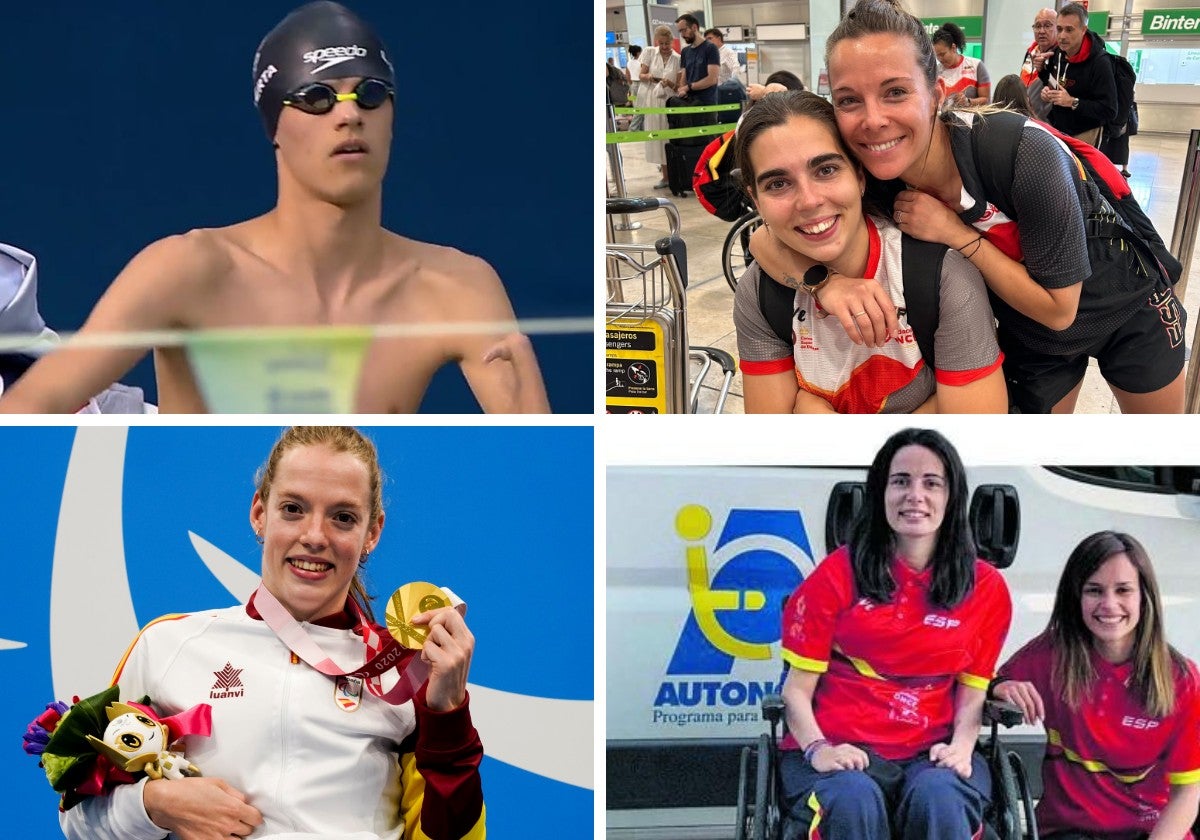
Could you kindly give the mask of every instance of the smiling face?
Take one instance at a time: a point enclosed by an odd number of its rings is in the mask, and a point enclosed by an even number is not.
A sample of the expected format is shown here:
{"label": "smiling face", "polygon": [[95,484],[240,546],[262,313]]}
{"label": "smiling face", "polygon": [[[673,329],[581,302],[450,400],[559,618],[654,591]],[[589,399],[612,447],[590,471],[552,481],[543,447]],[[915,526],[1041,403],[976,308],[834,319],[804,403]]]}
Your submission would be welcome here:
{"label": "smiling face", "polygon": [[850,274],[856,269],[847,263],[860,263],[865,260],[868,237],[861,204],[864,178],[838,141],[831,126],[811,117],[792,115],[782,124],[764,130],[755,137],[749,150],[754,182],[754,198],[760,213],[774,234],[785,244],[807,257]]}
{"label": "smiling face", "polygon": [[1128,661],[1134,646],[1137,628],[1141,615],[1141,589],[1138,570],[1124,552],[1112,555],[1084,583],[1081,596],[1082,620],[1093,638],[1096,649],[1110,662]]}
{"label": "smiling face", "polygon": [[[338,206],[355,204],[379,194],[389,159],[394,108],[390,98],[376,109],[363,109],[353,100],[338,102],[329,113],[309,114],[292,107],[284,107],[280,115],[275,138],[282,194],[296,189]],[[361,79],[354,77],[327,81],[339,93],[350,93]]]}
{"label": "smiling face", "polygon": [[871,173],[882,180],[903,177],[905,172],[921,167],[930,147],[936,114],[941,98],[940,81],[931,86],[918,63],[916,45],[906,36],[884,33],[839,40],[830,51],[829,68],[833,99],[840,133],[852,152]]}
{"label": "smiling face", "polygon": [[264,585],[297,620],[310,621],[342,610],[361,558],[375,546],[383,526],[383,514],[371,520],[371,492],[368,468],[357,456],[322,445],[292,447],[280,456],[267,499],[256,493],[251,506],[251,525],[263,538],[262,576]]}
{"label": "smiling face", "polygon": [[934,451],[917,444],[910,444],[897,450],[888,473],[884,502],[886,518],[896,536],[897,546],[902,553],[910,556],[919,545],[931,551],[945,515],[949,494],[945,467],[941,459]]}

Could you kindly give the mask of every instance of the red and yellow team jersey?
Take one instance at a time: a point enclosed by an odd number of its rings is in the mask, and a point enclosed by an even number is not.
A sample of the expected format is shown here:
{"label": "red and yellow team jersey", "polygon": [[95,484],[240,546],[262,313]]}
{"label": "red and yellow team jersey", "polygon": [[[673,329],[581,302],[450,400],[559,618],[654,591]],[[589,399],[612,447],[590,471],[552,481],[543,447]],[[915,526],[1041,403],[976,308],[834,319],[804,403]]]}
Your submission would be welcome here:
{"label": "red and yellow team jersey", "polygon": [[1043,633],[1020,650],[1000,669],[1004,677],[1032,682],[1043,697],[1048,744],[1042,771],[1044,794],[1037,808],[1037,822],[1042,833],[1079,829],[1113,838],[1140,837],[1153,830],[1168,800],[1170,785],[1200,783],[1200,682],[1195,665],[1189,662],[1189,674],[1176,673],[1176,711],[1164,718],[1151,717],[1129,689],[1133,664],[1112,665],[1094,652],[1091,659],[1097,675],[1093,690],[1073,712],[1050,686],[1053,652],[1049,637]]}
{"label": "red and yellow team jersey", "polygon": [[[959,683],[986,691],[1011,620],[1012,608],[1007,586],[998,571],[979,559],[975,564],[975,585],[965,599],[953,609],[938,608],[928,601],[933,571],[915,572],[897,558],[890,568],[897,587],[890,604],[856,596],[849,552],[844,546],[823,560],[788,600],[783,617],[783,658],[793,667],[821,674],[814,696],[814,715],[825,737],[836,743],[854,742],[868,745],[887,760],[908,759],[951,737],[955,687]],[[797,747],[790,733],[784,748]]]}

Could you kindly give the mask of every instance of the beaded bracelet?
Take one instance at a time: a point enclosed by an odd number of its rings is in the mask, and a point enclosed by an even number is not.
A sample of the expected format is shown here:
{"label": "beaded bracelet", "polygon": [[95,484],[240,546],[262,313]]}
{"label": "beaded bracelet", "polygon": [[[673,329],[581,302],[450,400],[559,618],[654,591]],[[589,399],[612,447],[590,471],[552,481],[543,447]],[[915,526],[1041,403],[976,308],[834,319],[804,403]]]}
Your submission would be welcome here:
{"label": "beaded bracelet", "polygon": [[811,765],[812,759],[816,752],[820,749],[827,746],[831,746],[831,743],[828,739],[820,738],[813,741],[803,749],[803,755],[806,761]]}

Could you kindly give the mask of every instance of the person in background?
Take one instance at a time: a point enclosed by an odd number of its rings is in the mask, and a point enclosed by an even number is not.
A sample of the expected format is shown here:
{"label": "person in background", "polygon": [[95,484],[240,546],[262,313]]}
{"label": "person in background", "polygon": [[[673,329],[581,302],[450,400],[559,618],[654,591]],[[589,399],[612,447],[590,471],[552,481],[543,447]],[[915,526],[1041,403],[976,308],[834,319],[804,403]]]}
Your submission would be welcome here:
{"label": "person in background", "polygon": [[1044,86],[1039,74],[1046,60],[1052,53],[1057,41],[1057,32],[1056,28],[1057,12],[1050,8],[1043,8],[1036,13],[1032,26],[1034,41],[1026,51],[1020,73],[1021,81],[1026,85],[1033,110],[1033,116],[1044,122],[1048,119],[1051,104],[1042,100],[1040,94]]}
{"label": "person in background", "polygon": [[1007,108],[1028,117],[1035,118],[1029,94],[1028,89],[1017,74],[1008,74],[1000,79],[996,84],[993,93],[993,104]]}
{"label": "person in background", "polygon": [[678,96],[692,99],[697,105],[717,105],[717,90],[720,61],[720,55],[717,47],[702,36],[698,19],[690,14],[684,14],[675,21],[683,44],[681,65],[684,71],[676,90]]}
{"label": "person in background", "polygon": [[[680,75],[680,55],[673,50],[673,37],[670,28],[662,24],[654,30],[654,50],[648,50],[650,59],[642,61],[638,107],[662,108],[674,91],[675,85]],[[669,188],[664,140],[647,140],[645,144],[646,161],[660,167],[660,180],[653,189],[665,189]],[[666,114],[646,114],[644,123],[645,131],[665,130],[668,126]]]}
{"label": "person in background", "polygon": [[1058,43],[1051,56],[1046,59],[1039,74],[1045,86],[1040,94],[1042,100],[1052,105],[1047,122],[1058,130],[1097,147],[1101,144],[1104,126],[1116,119],[1118,102],[1115,78],[1111,63],[1108,59],[1103,38],[1087,29],[1088,11],[1082,4],[1072,2],[1065,5],[1058,12],[1057,23]]}
{"label": "person in background", "polygon": [[723,84],[732,80],[740,80],[740,67],[735,53],[732,48],[725,45],[723,33],[719,29],[711,28],[704,32],[704,38],[718,48],[720,60],[718,72],[718,84]]}
{"label": "person in background", "polygon": [[768,76],[763,84],[753,83],[748,86],[748,96],[751,102],[757,101],[770,92],[779,92],[787,90],[793,90],[802,91],[806,89],[801,79],[792,72],[784,70],[774,72]]}
{"label": "person in background", "polygon": [[[0,394],[12,387],[36,361],[59,346],[59,336],[47,326],[38,309],[38,265],[33,255],[13,246],[0,243],[0,337],[20,342],[18,346],[0,349]],[[81,404],[75,412],[81,414],[129,414],[156,413],[156,407],[146,403],[142,389],[120,383],[114,383]]]}
{"label": "person in background", "polygon": [[[625,69],[625,75],[630,84],[630,99],[636,106],[638,102],[642,67],[640,59],[643,49],[640,45],[634,44],[629,47],[628,53],[629,57]],[[629,131],[642,131],[644,123],[644,114],[635,114],[630,123]]]}
{"label": "person in background", "polygon": [[951,22],[942,25],[932,37],[934,51],[940,65],[939,76],[945,86],[945,107],[957,107],[988,104],[990,96],[990,76],[982,61],[962,54],[966,44],[965,35],[960,27]]}

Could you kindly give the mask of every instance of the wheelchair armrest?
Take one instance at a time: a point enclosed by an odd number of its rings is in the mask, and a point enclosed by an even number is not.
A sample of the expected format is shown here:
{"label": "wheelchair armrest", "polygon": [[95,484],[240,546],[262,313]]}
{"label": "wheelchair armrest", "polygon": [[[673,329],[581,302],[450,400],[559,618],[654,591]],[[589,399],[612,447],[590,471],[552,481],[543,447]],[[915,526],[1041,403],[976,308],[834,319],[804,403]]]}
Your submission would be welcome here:
{"label": "wheelchair armrest", "polygon": [[763,697],[762,704],[762,712],[763,716],[773,727],[777,725],[782,717],[784,709],[784,702],[780,694],[768,694]]}
{"label": "wheelchair armrest", "polygon": [[1018,725],[1024,722],[1024,716],[1022,710],[1014,704],[998,700],[990,699],[984,703],[983,717],[984,723],[989,724],[997,723],[1007,728]]}

